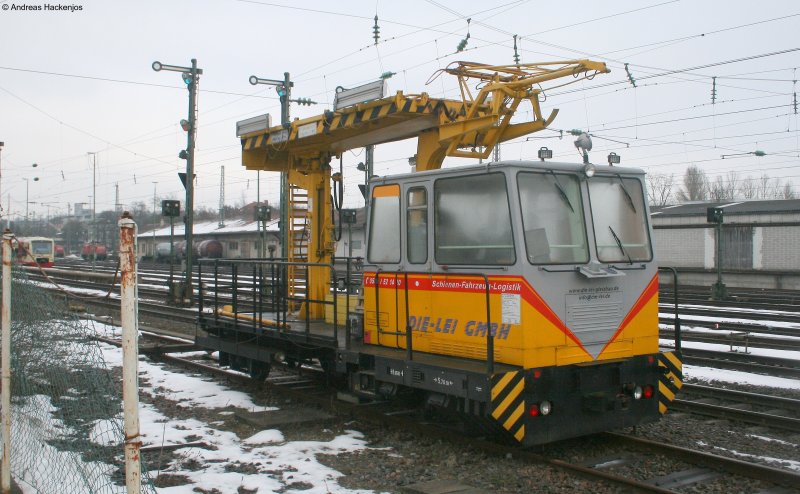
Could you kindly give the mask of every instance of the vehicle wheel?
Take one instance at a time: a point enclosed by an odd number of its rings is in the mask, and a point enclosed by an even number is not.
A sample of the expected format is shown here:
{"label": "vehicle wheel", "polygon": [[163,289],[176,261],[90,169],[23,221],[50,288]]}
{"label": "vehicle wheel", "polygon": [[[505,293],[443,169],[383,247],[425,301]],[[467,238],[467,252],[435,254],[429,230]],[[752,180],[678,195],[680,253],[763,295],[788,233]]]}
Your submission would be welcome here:
{"label": "vehicle wheel", "polygon": [[263,381],[267,378],[269,374],[271,369],[270,364],[263,362],[251,360],[250,363],[249,374],[251,378],[257,381]]}

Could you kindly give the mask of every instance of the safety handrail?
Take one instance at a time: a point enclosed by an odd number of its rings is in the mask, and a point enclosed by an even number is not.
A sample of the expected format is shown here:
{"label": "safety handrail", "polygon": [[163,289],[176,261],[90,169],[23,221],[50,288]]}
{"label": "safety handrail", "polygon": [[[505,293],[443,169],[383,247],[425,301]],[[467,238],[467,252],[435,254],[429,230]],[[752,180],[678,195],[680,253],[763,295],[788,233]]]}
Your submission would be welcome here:
{"label": "safety handrail", "polygon": [[[429,276],[433,274],[439,274],[447,276],[483,277],[484,283],[486,314],[486,320],[487,374],[491,377],[494,373],[494,335],[492,331],[491,315],[490,286],[488,275],[484,273],[454,272],[436,273],[417,271],[382,271],[379,266],[371,264],[366,265],[376,267],[375,276],[375,307],[376,327],[379,334],[392,334],[398,336],[405,334],[406,342],[407,360],[413,360],[413,345],[412,328],[410,322],[408,291],[408,276],[416,274]],[[402,273],[404,277],[404,289],[406,324],[405,332],[395,331],[382,331],[380,323],[380,296],[379,283],[381,274],[397,275]],[[393,288],[397,291],[397,282]]]}
{"label": "safety handrail", "polygon": [[679,303],[678,296],[679,290],[678,273],[676,268],[672,267],[659,267],[658,271],[670,271],[673,276],[673,287],[674,315],[675,313],[674,322],[674,342],[676,352],[681,352],[681,343],[682,339],[681,330],[681,323],[679,315]]}
{"label": "safety handrail", "polygon": [[[257,329],[267,326],[281,332],[290,331],[288,313],[288,301],[304,302],[305,307],[301,309],[304,316],[304,335],[309,342],[312,338],[310,312],[310,303],[333,307],[333,333],[331,337],[339,346],[339,310],[335,259],[330,263],[289,261],[275,258],[260,259],[206,259],[196,261],[200,265],[206,264],[213,265],[214,284],[213,301],[214,322],[219,323],[219,318],[226,315],[221,296],[226,292],[231,292],[231,313],[227,315],[233,318],[235,324],[243,323],[250,327],[259,339]],[[311,284],[307,282],[300,292],[292,294],[286,293],[282,281],[289,266],[322,267],[329,269],[333,299],[310,299]],[[275,315],[274,320],[265,322],[262,317],[266,304],[270,304]],[[347,270],[346,277],[348,288],[351,280],[352,258],[346,258]],[[242,317],[238,310],[251,306],[254,312],[254,317]],[[230,268],[231,281],[227,283],[219,277],[224,271],[220,268]],[[348,320],[345,347],[350,348],[351,328]],[[271,293],[265,296],[262,289],[267,286],[271,287]],[[349,315],[350,299],[348,295],[346,306]],[[198,273],[203,273],[202,267],[198,267]],[[270,277],[268,285],[265,277]],[[200,276],[197,283],[201,282]]]}

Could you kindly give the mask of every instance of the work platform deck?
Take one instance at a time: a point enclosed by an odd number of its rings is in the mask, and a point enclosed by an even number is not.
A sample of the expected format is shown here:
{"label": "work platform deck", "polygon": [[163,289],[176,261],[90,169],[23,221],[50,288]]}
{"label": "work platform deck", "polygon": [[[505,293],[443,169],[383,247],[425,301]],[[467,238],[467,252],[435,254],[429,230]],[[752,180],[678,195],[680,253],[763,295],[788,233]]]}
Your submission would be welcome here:
{"label": "work platform deck", "polygon": [[[250,312],[227,315],[208,313],[201,315],[196,341],[200,345],[259,360],[270,361],[269,353],[277,348],[297,352],[299,357],[324,359],[341,358],[336,355],[368,356],[395,362],[412,362],[417,366],[448,369],[456,373],[477,376],[489,376],[488,362],[414,351],[409,354],[404,346],[406,335],[385,335],[381,337],[382,346],[364,343],[360,335],[351,334],[348,342],[348,333],[344,325],[336,325],[322,321],[306,321],[289,318],[284,322],[283,317],[273,312],[255,313]],[[516,366],[494,363],[493,373],[503,373],[520,369]],[[397,340],[395,347],[387,346],[392,338]],[[271,326],[261,325],[258,321],[271,321]]]}

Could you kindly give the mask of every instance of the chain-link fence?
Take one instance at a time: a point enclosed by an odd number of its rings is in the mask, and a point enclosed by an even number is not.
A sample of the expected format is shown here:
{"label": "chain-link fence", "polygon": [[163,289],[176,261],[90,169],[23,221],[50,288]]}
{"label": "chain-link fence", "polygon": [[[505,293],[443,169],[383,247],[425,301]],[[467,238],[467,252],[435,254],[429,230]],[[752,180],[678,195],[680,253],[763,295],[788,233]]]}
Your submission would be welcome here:
{"label": "chain-link fence", "polygon": [[[125,481],[120,369],[107,365],[98,342],[99,330],[70,312],[70,303],[67,298],[44,289],[39,282],[31,280],[23,268],[15,266],[12,272],[11,305],[11,380],[12,384],[10,461],[12,478],[18,483],[41,493],[126,493]],[[152,483],[142,467],[143,476],[141,492],[155,493]]]}

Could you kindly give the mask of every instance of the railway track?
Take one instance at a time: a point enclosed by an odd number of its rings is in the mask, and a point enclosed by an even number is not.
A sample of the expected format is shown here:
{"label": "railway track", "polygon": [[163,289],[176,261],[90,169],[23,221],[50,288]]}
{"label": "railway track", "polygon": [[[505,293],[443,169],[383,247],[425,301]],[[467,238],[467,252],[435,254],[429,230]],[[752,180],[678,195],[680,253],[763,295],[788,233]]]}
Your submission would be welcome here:
{"label": "railway track", "polygon": [[[685,340],[719,344],[739,348],[771,348],[785,350],[797,350],[800,343],[800,329],[780,328],[763,324],[701,322],[684,319],[682,314],[681,320],[683,324],[702,325],[718,330],[722,328],[731,330],[717,335],[706,333],[698,333],[688,330],[684,332]],[[717,351],[684,348],[684,362],[688,364],[757,373],[792,378],[800,378],[800,361],[794,359],[760,356],[745,352]],[[172,307],[163,303],[167,296],[166,287],[139,286],[140,299],[139,306],[141,315],[157,319],[164,319],[184,325],[195,325],[197,311]],[[109,281],[104,285],[98,285],[97,281],[75,280],[60,272],[50,276],[61,284],[88,289],[107,289]],[[82,303],[92,303],[113,311],[118,309],[118,301],[112,300],[83,299]],[[213,294],[205,293],[204,305],[211,308],[214,302]],[[661,334],[668,339],[672,338],[672,330],[664,329]],[[39,273],[30,272],[31,279],[42,281]],[[666,317],[659,319],[668,325],[675,319]],[[231,303],[226,298],[215,301],[220,305]],[[251,310],[247,301],[240,306],[243,310]],[[751,333],[768,334],[770,337],[761,337]],[[780,335],[786,338],[776,338]]]}
{"label": "railway track", "polygon": [[[602,460],[583,459],[582,461],[564,460],[557,453],[522,450],[515,446],[465,435],[461,430],[436,425],[427,420],[420,421],[415,413],[383,403],[367,406],[336,400],[334,393],[323,381],[322,369],[305,367],[301,369],[278,368],[264,381],[263,385],[294,400],[312,404],[334,414],[407,431],[429,438],[437,438],[453,443],[460,449],[476,450],[497,458],[518,458],[527,462],[547,465],[583,477],[590,477],[606,484],[627,490],[665,494],[675,492],[675,488],[724,476],[751,479],[775,486],[794,487],[800,484],[800,474],[764,465],[648,440],[626,434],[610,433],[601,435],[602,440],[613,446],[611,456],[603,456]],[[186,357],[158,351],[152,358],[181,367],[210,374],[247,385],[252,385],[253,381],[243,374],[218,367],[205,356]],[[652,462],[652,455],[659,455],[665,458],[660,462],[675,465],[670,474],[657,477],[639,478],[629,472],[637,470],[631,464],[644,458]],[[171,335],[165,344],[175,344]],[[646,450],[648,455],[636,454]]]}
{"label": "railway track", "polygon": [[[367,407],[344,403],[334,399],[333,391],[320,381],[321,371],[305,368],[300,372],[290,369],[272,374],[263,385],[291,395],[293,399],[302,399],[327,408],[336,413],[343,413],[405,430],[417,430],[426,437],[440,437],[449,441],[464,442],[465,446],[478,449],[501,458],[511,455],[585,476],[591,476],[613,485],[642,492],[670,493],[682,485],[709,480],[721,474],[756,480],[774,485],[793,487],[800,484],[800,475],[771,467],[684,448],[647,441],[628,435],[606,435],[608,441],[623,445],[626,450],[646,450],[651,454],[663,455],[665,463],[674,463],[675,467],[670,474],[656,478],[639,478],[631,474],[633,458],[640,455],[623,453],[616,459],[594,462],[590,459],[579,461],[568,461],[547,453],[539,454],[492,442],[480,441],[459,432],[412,420],[414,414],[385,405]],[[687,411],[693,414],[726,418],[737,422],[765,424],[797,432],[797,419],[759,411],[737,410],[735,407],[693,402],[681,398],[673,409]],[[798,376],[797,364],[787,359],[768,358],[737,354],[720,356],[718,352],[683,349],[686,363],[710,362],[730,368],[750,370],[754,360],[762,371]],[[177,343],[172,339],[142,350],[157,359],[251,385],[253,380],[243,374],[219,368],[205,356],[186,357],[174,354]],[[193,324],[196,312],[142,301],[139,308],[143,314]],[[120,306],[117,300],[92,300],[111,310]],[[793,401],[770,400],[763,396],[749,397],[773,405],[779,402],[796,406]],[[180,350],[185,351],[191,347],[191,340],[187,340]],[[714,390],[718,399],[724,391]],[[687,385],[687,390],[699,391],[691,385]],[[732,394],[727,394],[725,400],[733,400]]]}
{"label": "railway track", "polygon": [[[735,288],[728,288],[728,298],[724,300],[712,300],[709,287],[680,286],[679,302],[720,307],[738,307],[745,306],[762,309],[774,309],[792,311],[796,312],[800,311],[800,292],[796,290],[782,290]],[[672,303],[674,294],[673,286],[663,285],[659,297],[659,301]]]}
{"label": "railway track", "polygon": [[[759,334],[777,336],[800,337],[800,328],[787,327],[783,326],[776,326],[768,324],[733,322],[722,322],[706,319],[704,320],[692,319],[681,317],[681,323],[683,327],[693,327],[727,331],[734,331],[753,334]],[[674,317],[659,317],[660,324],[668,326],[671,328],[674,327]]]}
{"label": "railway track", "polygon": [[[681,334],[683,342],[689,341],[723,345],[728,345],[732,352],[734,347],[739,348],[743,347],[747,351],[752,348],[756,348],[771,349],[789,351],[800,351],[800,338],[787,338],[765,337],[751,334],[750,332],[738,331],[731,331],[719,330],[713,333],[705,332],[698,332],[684,329]],[[674,335],[674,331],[665,329],[660,330],[660,338],[665,339],[673,339]]]}
{"label": "railway track", "polygon": [[653,454],[663,455],[688,463],[692,467],[680,469],[654,479],[648,479],[647,483],[653,483],[663,487],[668,492],[676,492],[672,489],[707,481],[720,472],[736,477],[752,479],[792,489],[800,485],[800,474],[791,471],[775,468],[769,466],[673,445],[620,433],[604,433],[605,436],[619,441],[633,449],[643,450]]}
{"label": "railway track", "polygon": [[[718,301],[710,299],[708,294],[701,296],[683,293],[679,295],[679,302],[682,304],[688,304],[702,306],[708,306],[718,308],[738,308],[745,307],[753,309],[768,311],[800,312],[800,296],[795,296],[788,298],[773,298],[766,294],[759,297],[736,297]],[[665,294],[659,294],[659,302],[667,304],[674,304],[674,299],[671,293],[669,295]]]}
{"label": "railway track", "polygon": [[[796,312],[780,311],[766,311],[754,309],[742,308],[728,308],[708,306],[693,306],[682,302],[680,306],[680,317],[694,316],[744,320],[749,321],[758,321],[768,317],[770,321],[777,322],[791,323],[800,325],[800,313]],[[674,305],[665,304],[659,303],[660,311],[667,313],[672,313],[674,309]]]}
{"label": "railway track", "polygon": [[792,432],[800,432],[800,400],[692,384],[685,384],[681,390],[681,395],[671,404],[670,409],[695,414],[784,430]]}
{"label": "railway track", "polygon": [[683,347],[682,354],[684,364],[695,365],[723,369],[735,370],[778,377],[795,378],[800,378],[800,360],[785,358],[756,355],[748,353],[724,352]]}

